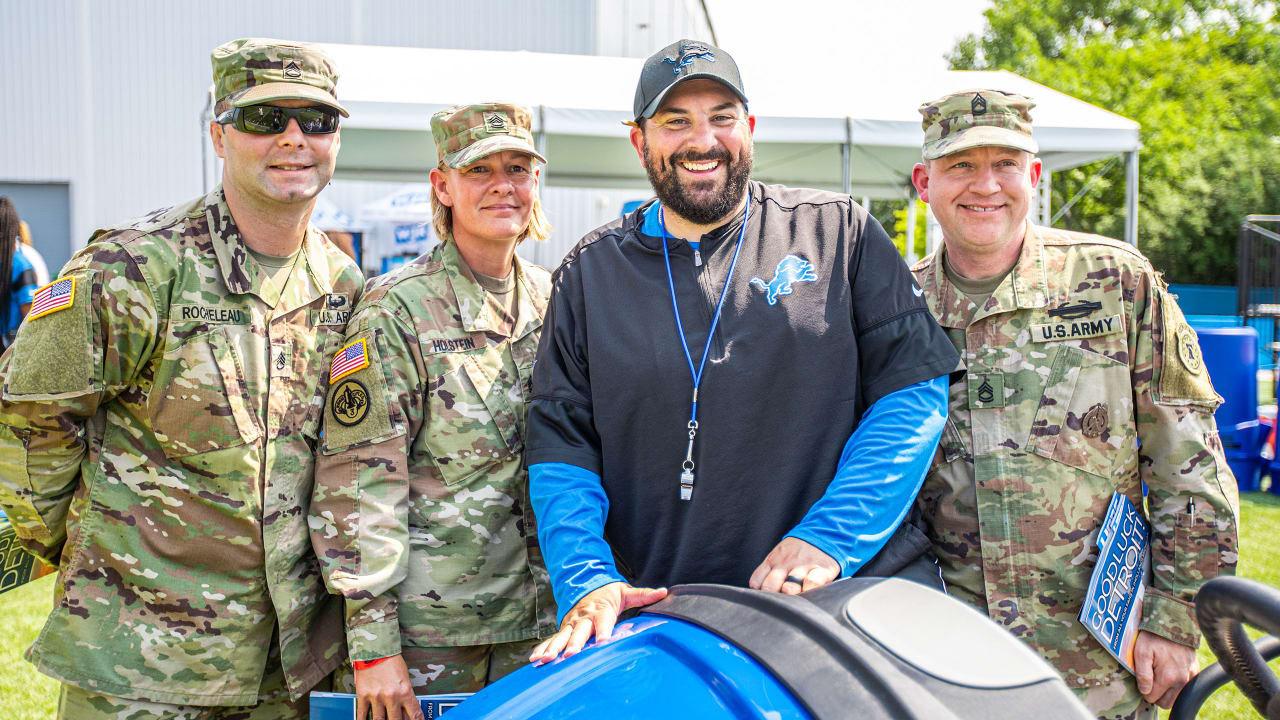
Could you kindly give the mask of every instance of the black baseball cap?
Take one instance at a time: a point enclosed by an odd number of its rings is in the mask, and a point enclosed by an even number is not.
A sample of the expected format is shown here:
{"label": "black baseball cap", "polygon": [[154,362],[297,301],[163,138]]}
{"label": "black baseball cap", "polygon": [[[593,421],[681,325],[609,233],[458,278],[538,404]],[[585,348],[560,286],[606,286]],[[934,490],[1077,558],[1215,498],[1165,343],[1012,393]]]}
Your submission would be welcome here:
{"label": "black baseball cap", "polygon": [[633,108],[636,123],[653,115],[668,92],[679,83],[696,78],[709,78],[719,81],[731,89],[746,106],[747,100],[736,63],[728,53],[710,44],[698,41],[684,39],[669,45],[646,60],[637,86]]}

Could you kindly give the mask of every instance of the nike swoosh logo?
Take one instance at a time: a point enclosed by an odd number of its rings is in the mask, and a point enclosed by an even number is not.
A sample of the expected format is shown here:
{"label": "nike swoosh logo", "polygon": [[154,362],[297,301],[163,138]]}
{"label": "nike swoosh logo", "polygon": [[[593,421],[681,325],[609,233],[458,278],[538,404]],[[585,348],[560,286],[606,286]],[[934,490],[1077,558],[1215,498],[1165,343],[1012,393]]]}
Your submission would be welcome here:
{"label": "nike swoosh logo", "polygon": [[913,285],[912,288],[913,293],[918,297],[922,297],[923,293],[923,290]]}

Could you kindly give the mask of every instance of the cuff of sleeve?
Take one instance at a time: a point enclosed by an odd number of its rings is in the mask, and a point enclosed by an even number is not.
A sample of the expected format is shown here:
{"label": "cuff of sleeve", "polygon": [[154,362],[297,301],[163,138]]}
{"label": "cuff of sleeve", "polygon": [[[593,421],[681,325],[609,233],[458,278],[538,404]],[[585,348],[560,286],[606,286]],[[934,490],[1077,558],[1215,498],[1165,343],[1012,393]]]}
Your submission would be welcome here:
{"label": "cuff of sleeve", "polygon": [[1145,589],[1142,610],[1142,615],[1139,628],[1185,646],[1197,648],[1201,642],[1193,604],[1179,599],[1163,591],[1149,587]]}
{"label": "cuff of sleeve", "polygon": [[353,662],[375,660],[390,657],[401,653],[401,642],[398,619],[393,617],[388,620],[367,623],[347,628],[347,641],[350,656]]}
{"label": "cuff of sleeve", "polygon": [[580,585],[575,584],[572,592],[568,594],[563,603],[557,602],[558,607],[557,614],[557,627],[562,623],[565,616],[584,597],[591,592],[606,585],[617,582],[626,582],[623,578],[607,574],[601,574],[593,577]]}
{"label": "cuff of sleeve", "polygon": [[356,670],[365,670],[374,667],[393,656],[391,656],[365,661],[359,660],[352,661],[353,668]]}
{"label": "cuff of sleeve", "polygon": [[793,537],[811,545],[830,557],[840,566],[839,578],[850,577],[857,569],[854,565],[853,560],[833,545],[816,535],[807,532],[802,524],[783,537]]}

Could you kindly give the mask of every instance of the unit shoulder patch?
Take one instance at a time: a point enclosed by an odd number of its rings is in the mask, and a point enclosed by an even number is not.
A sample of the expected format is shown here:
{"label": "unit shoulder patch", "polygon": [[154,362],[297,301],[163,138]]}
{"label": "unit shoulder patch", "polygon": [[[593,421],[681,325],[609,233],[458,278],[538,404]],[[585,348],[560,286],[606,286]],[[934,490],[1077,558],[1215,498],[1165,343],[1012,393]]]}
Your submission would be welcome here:
{"label": "unit shoulder patch", "polygon": [[1216,407],[1221,401],[1214,389],[1206,367],[1196,333],[1187,322],[1172,296],[1164,292],[1158,292],[1154,295],[1159,298],[1162,345],[1160,355],[1154,359],[1159,370],[1158,389],[1158,401],[1167,404],[1193,403]]}
{"label": "unit shoulder patch", "polygon": [[342,381],[332,392],[331,412],[333,419],[342,425],[350,427],[359,423],[367,416],[370,405],[368,390],[363,384],[356,380],[349,379]]}
{"label": "unit shoulder patch", "polygon": [[1189,325],[1183,324],[1176,330],[1177,354],[1183,366],[1189,371],[1195,374],[1202,373],[1204,366],[1197,338]]}

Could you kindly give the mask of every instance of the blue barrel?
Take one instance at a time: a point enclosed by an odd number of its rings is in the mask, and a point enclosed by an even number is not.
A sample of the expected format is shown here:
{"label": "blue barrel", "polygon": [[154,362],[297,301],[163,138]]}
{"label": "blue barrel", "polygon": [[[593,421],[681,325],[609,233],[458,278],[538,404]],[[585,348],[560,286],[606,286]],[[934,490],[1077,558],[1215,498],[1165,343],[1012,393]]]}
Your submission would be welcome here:
{"label": "blue barrel", "polygon": [[1250,327],[1202,327],[1196,328],[1205,365],[1208,369],[1215,389],[1224,399],[1215,416],[1228,463],[1235,475],[1240,492],[1259,490],[1263,461],[1261,450],[1264,440],[1263,429],[1258,419],[1257,400],[1257,360],[1258,332]]}

